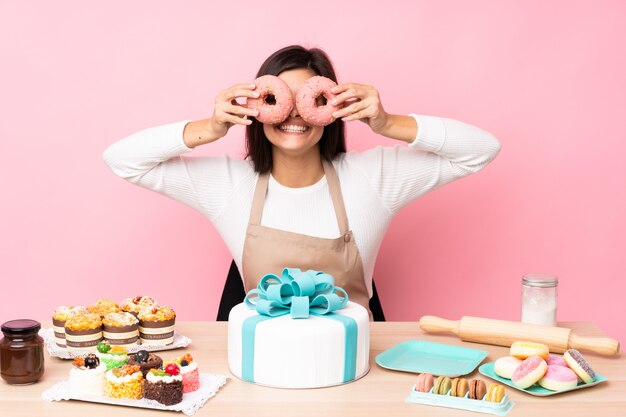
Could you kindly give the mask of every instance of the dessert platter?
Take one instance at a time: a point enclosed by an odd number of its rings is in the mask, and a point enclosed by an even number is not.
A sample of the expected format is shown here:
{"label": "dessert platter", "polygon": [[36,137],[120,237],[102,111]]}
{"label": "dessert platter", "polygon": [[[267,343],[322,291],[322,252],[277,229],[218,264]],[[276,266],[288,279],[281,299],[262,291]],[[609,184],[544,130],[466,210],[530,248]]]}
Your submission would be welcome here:
{"label": "dessert platter", "polygon": [[125,347],[131,354],[140,350],[159,351],[186,347],[191,343],[191,339],[175,331],[176,312],[170,307],[159,305],[152,297],[138,296],[133,298],[127,298],[119,305],[112,300],[102,299],[89,306],[59,306],[52,315],[53,329],[41,329],[40,334],[44,340],[49,354],[54,357],[69,359],[96,352],[96,347],[103,339],[112,345]]}
{"label": "dessert platter", "polygon": [[58,383],[43,393],[42,398],[49,401],[76,400],[117,405],[175,411],[180,411],[188,415],[194,415],[226,382],[225,376],[199,372],[198,364],[189,353],[164,362],[160,356],[142,349],[132,355],[123,354],[125,348],[116,346],[112,347],[102,341],[98,347],[98,353],[74,357],[67,380]]}

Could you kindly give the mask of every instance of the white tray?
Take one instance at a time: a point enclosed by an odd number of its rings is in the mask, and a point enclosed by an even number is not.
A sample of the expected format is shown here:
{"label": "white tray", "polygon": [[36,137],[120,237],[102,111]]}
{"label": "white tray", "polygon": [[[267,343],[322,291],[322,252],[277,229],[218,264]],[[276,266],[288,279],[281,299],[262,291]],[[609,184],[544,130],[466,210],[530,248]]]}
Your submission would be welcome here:
{"label": "white tray", "polygon": [[[75,349],[69,350],[65,347],[61,347],[56,344],[54,333],[54,329],[50,328],[40,330],[39,335],[44,339],[49,356],[65,359],[71,359],[77,356],[83,356],[90,353],[94,353],[98,350],[96,346],[88,348]],[[193,341],[188,337],[184,336],[175,331],[173,344],[166,345],[158,345],[140,344],[140,343],[127,347],[128,353],[134,353],[140,350],[153,351],[158,351],[171,350],[188,346]]]}
{"label": "white tray", "polygon": [[142,400],[117,399],[96,395],[72,395],[70,388],[69,381],[63,381],[56,384],[41,394],[43,399],[49,401],[75,400],[106,404],[162,410],[183,412],[185,414],[190,416],[194,414],[212,397],[216,395],[218,391],[227,381],[227,377],[222,375],[201,373],[199,376],[200,386],[198,390],[190,393],[184,393],[182,402],[171,406],[166,406],[153,400],[141,399]]}

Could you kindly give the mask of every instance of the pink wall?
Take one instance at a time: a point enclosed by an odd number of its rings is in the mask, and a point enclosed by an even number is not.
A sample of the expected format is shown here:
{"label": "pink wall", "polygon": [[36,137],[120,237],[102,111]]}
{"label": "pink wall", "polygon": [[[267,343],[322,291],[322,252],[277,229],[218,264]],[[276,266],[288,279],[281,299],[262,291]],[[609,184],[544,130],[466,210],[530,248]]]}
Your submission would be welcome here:
{"label": "pink wall", "polygon": [[[335,62],[340,79],[376,85],[389,112],[439,115],[467,121],[495,134],[504,146],[499,158],[483,172],[443,188],[404,209],[391,226],[380,253],[375,275],[389,320],[415,320],[426,313],[455,318],[467,314],[506,319],[519,319],[521,276],[532,271],[552,272],[560,277],[559,320],[592,320],[613,336],[626,342],[625,317],[626,179],[623,168],[626,151],[626,56],[624,52],[626,3],[618,1],[506,1],[387,2],[363,1],[318,1],[305,7],[296,2],[220,2],[110,1],[98,6],[80,1],[35,2],[3,1],[0,5],[0,115],[2,202],[0,209],[0,278],[15,289],[12,294],[4,291],[0,307],[0,321],[23,316],[45,319],[57,305],[89,303],[97,298],[149,294],[175,307],[183,320],[213,319],[231,257],[210,223],[192,209],[121,181],[103,164],[101,154],[109,144],[139,129],[168,122],[210,116],[215,95],[230,84],[251,80],[262,60],[274,50],[291,43],[324,47]],[[242,155],[242,128],[233,128],[227,137],[197,153]],[[375,136],[356,121],[349,126],[350,148],[361,149],[392,142]]]}

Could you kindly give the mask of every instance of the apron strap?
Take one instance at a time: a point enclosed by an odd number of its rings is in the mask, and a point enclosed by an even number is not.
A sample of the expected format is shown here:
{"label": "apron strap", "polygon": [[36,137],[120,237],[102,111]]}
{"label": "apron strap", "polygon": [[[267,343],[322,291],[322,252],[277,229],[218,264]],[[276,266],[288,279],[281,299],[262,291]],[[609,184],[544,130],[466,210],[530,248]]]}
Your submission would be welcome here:
{"label": "apron strap", "polygon": [[[327,180],[328,185],[341,236],[344,236],[349,230],[349,225],[339,180],[335,169],[332,163],[323,159],[322,163]],[[259,175],[255,189],[250,214],[249,224],[260,225],[262,216],[263,209],[268,187],[270,171]]]}

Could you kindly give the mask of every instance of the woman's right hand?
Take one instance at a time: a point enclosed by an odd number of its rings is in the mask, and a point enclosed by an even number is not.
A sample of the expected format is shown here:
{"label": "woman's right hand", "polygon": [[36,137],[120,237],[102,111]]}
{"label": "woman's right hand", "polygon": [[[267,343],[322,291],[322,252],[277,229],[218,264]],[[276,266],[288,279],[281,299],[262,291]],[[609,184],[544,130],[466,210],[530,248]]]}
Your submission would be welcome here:
{"label": "woman's right hand", "polygon": [[236,84],[220,92],[215,99],[214,113],[210,119],[201,120],[188,123],[184,130],[184,141],[187,146],[191,148],[203,144],[209,143],[224,137],[232,126],[237,124],[244,125],[248,125],[253,122],[246,116],[254,117],[258,115],[258,111],[246,108],[245,106],[237,102],[236,98],[258,98],[260,94],[255,91],[256,85],[252,83]]}

